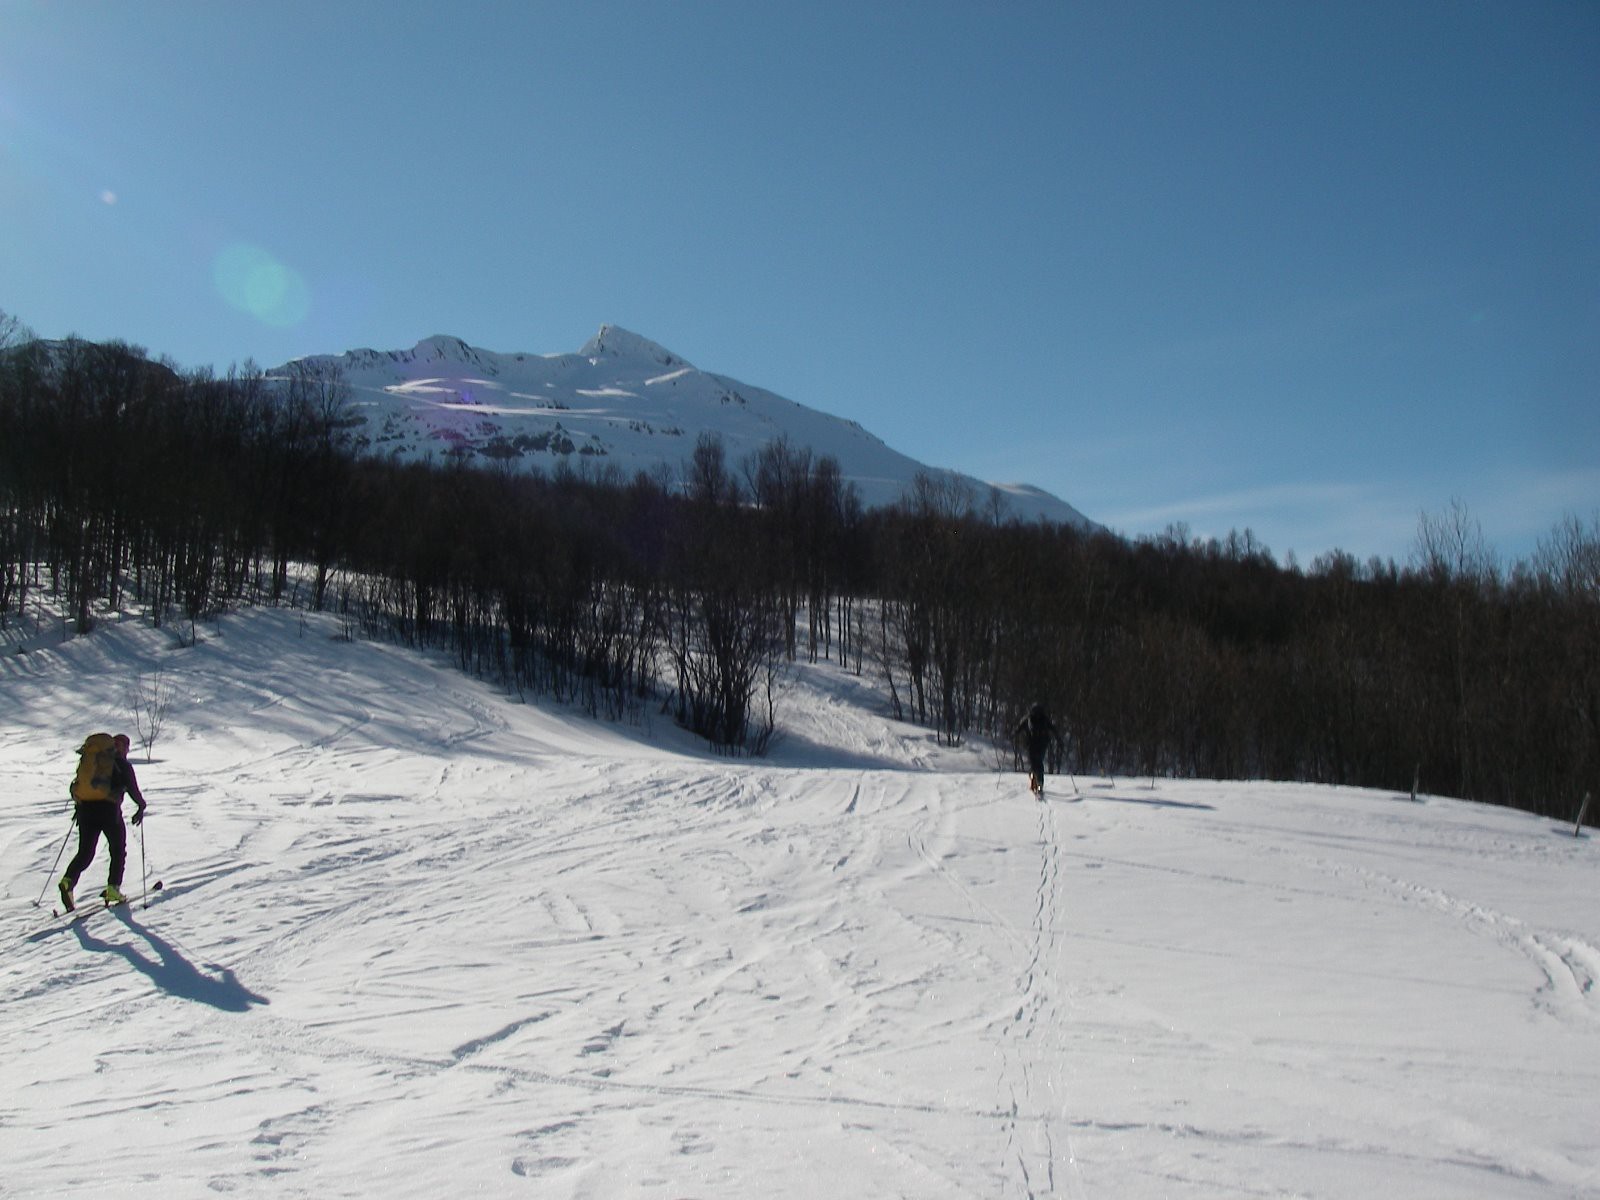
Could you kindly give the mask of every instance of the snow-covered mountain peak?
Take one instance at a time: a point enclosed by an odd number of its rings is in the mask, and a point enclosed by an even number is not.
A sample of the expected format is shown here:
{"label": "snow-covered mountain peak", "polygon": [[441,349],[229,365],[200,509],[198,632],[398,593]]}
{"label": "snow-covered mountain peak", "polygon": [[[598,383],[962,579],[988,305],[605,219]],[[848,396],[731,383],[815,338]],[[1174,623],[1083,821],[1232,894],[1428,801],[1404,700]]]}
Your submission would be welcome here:
{"label": "snow-covered mountain peak", "polygon": [[690,366],[685,360],[649,339],[612,324],[603,324],[597,333],[579,351],[580,355],[591,359],[604,357],[646,361],[652,364],[673,367]]}
{"label": "snow-covered mountain peak", "polygon": [[481,361],[481,352],[476,349],[460,338],[448,335],[433,335],[418,342],[412,352],[417,361],[436,361],[476,363]]}
{"label": "snow-covered mountain peak", "polygon": [[[869,508],[897,502],[921,473],[961,482],[980,506],[994,486],[950,470],[927,466],[895,451],[857,424],[725,376],[702,371],[654,341],[607,323],[576,353],[543,354],[484,350],[449,334],[426,337],[409,350],[362,350],[301,360],[338,367],[350,390],[352,435],[359,447],[394,459],[423,459],[446,455],[539,471],[580,461],[623,477],[682,469],[702,434],[718,437],[736,468],[779,438],[836,462]],[[1068,503],[1035,488],[1007,484],[997,488],[1012,516],[1094,526]],[[268,374],[290,376],[291,364]]]}

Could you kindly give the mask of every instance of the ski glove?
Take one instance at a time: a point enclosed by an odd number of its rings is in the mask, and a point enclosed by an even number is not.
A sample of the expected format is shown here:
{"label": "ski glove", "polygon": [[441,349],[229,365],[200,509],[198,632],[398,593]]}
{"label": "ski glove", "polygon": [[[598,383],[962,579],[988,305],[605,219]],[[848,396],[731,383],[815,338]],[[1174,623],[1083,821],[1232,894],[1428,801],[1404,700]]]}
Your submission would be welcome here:
{"label": "ski glove", "polygon": [[137,826],[141,825],[145,814],[146,805],[140,805],[131,820],[132,825]]}

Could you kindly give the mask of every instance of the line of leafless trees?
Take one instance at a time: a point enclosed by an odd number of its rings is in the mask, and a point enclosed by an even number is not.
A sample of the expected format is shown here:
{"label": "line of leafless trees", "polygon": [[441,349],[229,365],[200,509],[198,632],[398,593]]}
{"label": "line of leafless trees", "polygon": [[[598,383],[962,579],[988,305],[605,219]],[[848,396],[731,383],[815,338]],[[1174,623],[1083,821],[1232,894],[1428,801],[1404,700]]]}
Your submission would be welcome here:
{"label": "line of leafless trees", "polygon": [[[40,343],[14,334],[0,361],[0,623],[24,612],[31,594],[45,589],[86,633],[100,608],[138,603],[158,622],[194,621],[234,603],[299,603],[346,612],[351,626],[456,653],[462,666],[617,718],[657,698],[685,725],[722,748],[760,751],[776,730],[775,683],[804,597],[819,595],[832,564],[793,506],[796,471],[811,485],[811,461],[782,448],[764,456],[764,477],[741,479],[713,440],[699,446],[682,479],[597,480],[566,469],[547,477],[464,464],[401,464],[354,453],[360,420],[337,373],[303,363],[278,380],[249,367],[223,377],[178,371],[125,344]],[[845,496],[836,466],[815,470],[834,497]],[[754,493],[772,507],[758,514],[747,502]]]}
{"label": "line of leafless trees", "polygon": [[1076,771],[1155,776],[1282,779],[1437,792],[1569,818],[1600,773],[1600,519],[1562,521],[1530,562],[1499,569],[1464,509],[1423,517],[1410,565],[1329,553],[1304,570],[1282,567],[1246,533],[1223,540],[1194,540],[1181,529],[1138,542],[1062,528],[994,526],[974,516],[952,518],[948,498],[913,496],[908,505],[868,522],[882,530],[871,555],[879,567],[891,696],[949,740],[974,731],[1002,739],[1031,699],[1047,704],[1063,731],[1057,764]]}
{"label": "line of leafless trees", "polygon": [[1306,569],[1281,566],[1248,534],[1201,542],[1180,529],[1144,540],[1006,520],[1002,505],[938,478],[921,478],[897,507],[866,512],[832,460],[778,440],[744,463],[728,463],[721,443],[703,438],[681,469],[627,480],[584,469],[529,474],[508,463],[399,463],[354,453],[358,424],[339,376],[307,366],[275,381],[248,367],[223,377],[179,371],[123,344],[35,343],[0,322],[0,623],[24,611],[31,592],[46,590],[88,630],[99,607],[137,603],[157,621],[194,621],[233,603],[295,603],[344,611],[350,628],[452,652],[462,667],[620,720],[654,703],[719,747],[760,751],[777,730],[776,683],[788,660],[826,657],[881,680],[885,706],[952,743],[975,737],[1002,740],[1031,701],[1047,703],[1062,731],[1058,763],[1080,773],[1272,778],[1434,791],[1569,817],[1600,771],[1600,521],[1564,521],[1529,562],[1500,568],[1464,510],[1424,518],[1410,564],[1325,555]]}

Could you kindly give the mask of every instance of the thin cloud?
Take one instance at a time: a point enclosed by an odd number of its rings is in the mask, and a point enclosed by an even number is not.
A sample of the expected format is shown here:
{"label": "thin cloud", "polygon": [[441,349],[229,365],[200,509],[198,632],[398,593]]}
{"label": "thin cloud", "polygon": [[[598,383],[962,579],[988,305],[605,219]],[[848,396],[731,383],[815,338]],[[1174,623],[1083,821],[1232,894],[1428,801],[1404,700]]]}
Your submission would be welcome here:
{"label": "thin cloud", "polygon": [[1421,479],[1401,484],[1327,481],[1282,484],[1186,496],[1102,515],[1105,524],[1135,536],[1158,533],[1175,524],[1185,524],[1197,538],[1219,537],[1248,528],[1283,560],[1291,552],[1304,561],[1336,548],[1363,558],[1374,556],[1405,562],[1410,554],[1422,514],[1442,511],[1458,499],[1482,525],[1486,539],[1505,562],[1525,559],[1555,524],[1551,513],[1569,512],[1581,517],[1600,510],[1600,468],[1538,472],[1508,471],[1483,475],[1466,489],[1441,488],[1437,480]]}

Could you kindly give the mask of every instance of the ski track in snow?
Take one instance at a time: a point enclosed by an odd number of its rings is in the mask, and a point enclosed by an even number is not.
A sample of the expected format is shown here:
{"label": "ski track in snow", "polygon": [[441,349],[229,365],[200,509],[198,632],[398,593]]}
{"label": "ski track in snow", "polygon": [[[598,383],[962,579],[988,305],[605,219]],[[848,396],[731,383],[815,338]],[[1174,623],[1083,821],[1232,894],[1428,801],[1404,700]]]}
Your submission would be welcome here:
{"label": "ski track in snow", "polygon": [[[13,795],[0,834],[7,884],[0,982],[0,1196],[363,1195],[1089,1197],[1316,1196],[1564,1197],[1600,1195],[1592,1106],[1600,1078],[1600,931],[1592,840],[1556,838],[1547,821],[1445,801],[1413,806],[1376,793],[1267,784],[1056,781],[1042,804],[979,750],[947,750],[873,709],[865,681],[816,667],[785,698],[794,722],[768,762],[716,758],[664,724],[640,731],[511,701],[423,655],[331,638],[337,622],[270,610],[233,615],[190,650],[134,622],[0,663],[0,755]],[[66,921],[33,906],[61,841],[71,752],[88,729],[128,724],[93,681],[163,665],[179,687],[170,726],[139,773],[152,805],[146,854],[132,831],[127,890],[164,878],[148,905]],[[79,892],[104,870],[103,848]]]}

